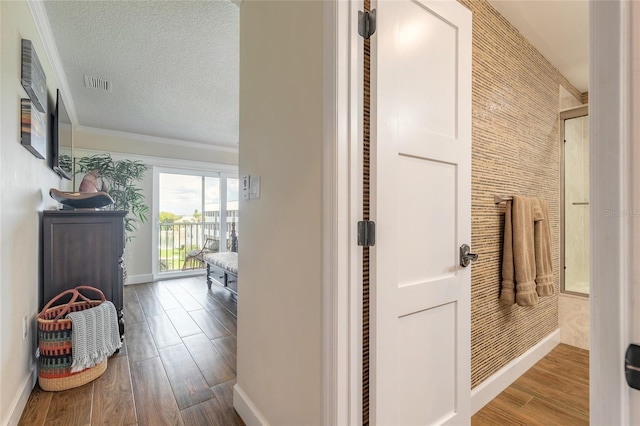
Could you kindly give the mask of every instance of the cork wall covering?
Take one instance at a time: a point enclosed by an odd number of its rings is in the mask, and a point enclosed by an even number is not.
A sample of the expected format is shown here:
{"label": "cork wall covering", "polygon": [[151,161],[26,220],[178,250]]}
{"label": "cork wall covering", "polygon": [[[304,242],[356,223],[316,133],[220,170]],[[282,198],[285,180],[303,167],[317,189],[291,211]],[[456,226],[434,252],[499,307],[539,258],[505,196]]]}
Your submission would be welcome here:
{"label": "cork wall covering", "polygon": [[[485,0],[458,0],[473,12],[472,127],[472,249],[480,258],[472,267],[472,387],[476,386],[558,328],[560,181],[559,112],[559,85],[563,86],[578,99],[582,100],[581,94],[511,25]],[[501,275],[501,252],[503,239],[504,205],[495,205],[493,199],[494,194],[507,195],[517,194],[545,199],[550,202],[555,294],[541,299],[536,307],[502,306],[498,303]]]}

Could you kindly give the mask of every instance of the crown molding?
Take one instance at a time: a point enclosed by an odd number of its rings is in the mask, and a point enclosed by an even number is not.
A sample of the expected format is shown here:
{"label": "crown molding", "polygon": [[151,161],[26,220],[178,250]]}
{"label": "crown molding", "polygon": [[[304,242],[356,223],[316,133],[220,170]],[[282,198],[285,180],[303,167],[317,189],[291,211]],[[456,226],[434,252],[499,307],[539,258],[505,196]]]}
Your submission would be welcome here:
{"label": "crown molding", "polygon": [[226,176],[238,176],[238,164],[227,164],[215,162],[207,162],[164,157],[140,154],[134,154],[109,150],[102,150],[79,148],[74,148],[74,157],[76,158],[100,154],[109,153],[114,160],[122,160],[126,159],[134,161],[141,161],[150,166],[157,167],[169,173],[174,172],[194,171],[200,173],[205,172],[222,174]]}
{"label": "crown molding", "polygon": [[198,142],[173,139],[146,135],[119,131],[83,126],[77,126],[74,131],[98,135],[130,139],[146,142],[157,143],[188,148],[203,149],[221,152],[238,153],[238,147],[233,147],[215,144],[210,144]]}
{"label": "crown molding", "polygon": [[74,124],[79,122],[71,92],[64,70],[46,12],[44,8],[44,1],[27,0],[27,4],[32,16],[38,33],[44,47],[45,54],[52,68],[55,77],[58,83],[59,89],[62,93],[67,111]]}

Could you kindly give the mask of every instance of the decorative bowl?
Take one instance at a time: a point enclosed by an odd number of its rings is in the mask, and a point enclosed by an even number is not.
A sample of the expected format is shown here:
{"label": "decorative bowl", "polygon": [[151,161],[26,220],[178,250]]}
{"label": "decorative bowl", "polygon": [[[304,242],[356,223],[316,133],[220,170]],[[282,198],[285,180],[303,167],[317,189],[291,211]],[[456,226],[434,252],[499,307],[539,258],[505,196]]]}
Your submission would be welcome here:
{"label": "decorative bowl", "polygon": [[50,188],[50,195],[53,199],[66,206],[76,209],[92,209],[104,207],[114,203],[114,201],[108,193],[99,191],[100,192],[72,192],[60,191],[54,188]]}

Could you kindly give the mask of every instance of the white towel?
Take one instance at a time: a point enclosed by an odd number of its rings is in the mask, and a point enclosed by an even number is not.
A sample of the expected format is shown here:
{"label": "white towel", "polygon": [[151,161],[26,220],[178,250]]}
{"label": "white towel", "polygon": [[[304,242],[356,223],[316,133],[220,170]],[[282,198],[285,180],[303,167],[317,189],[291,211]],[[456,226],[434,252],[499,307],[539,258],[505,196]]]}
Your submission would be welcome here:
{"label": "white towel", "polygon": [[118,326],[118,319],[115,307],[110,301],[105,301],[99,306],[81,311],[69,313],[66,317],[72,321],[72,361],[71,372],[78,372],[99,364],[121,347],[121,343]]}

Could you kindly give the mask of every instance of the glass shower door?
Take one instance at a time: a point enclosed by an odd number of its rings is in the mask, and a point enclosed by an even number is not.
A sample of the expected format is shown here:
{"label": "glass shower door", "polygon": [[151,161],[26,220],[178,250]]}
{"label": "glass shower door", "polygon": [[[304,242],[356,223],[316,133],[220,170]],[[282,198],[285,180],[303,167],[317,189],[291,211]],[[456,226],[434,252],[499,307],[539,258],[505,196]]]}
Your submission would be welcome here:
{"label": "glass shower door", "polygon": [[563,291],[571,293],[589,295],[589,133],[589,123],[588,114],[563,120],[564,126],[564,244],[564,268]]}

